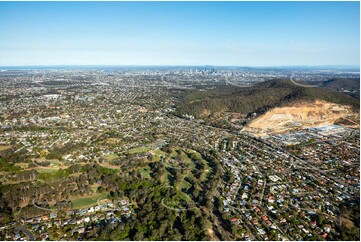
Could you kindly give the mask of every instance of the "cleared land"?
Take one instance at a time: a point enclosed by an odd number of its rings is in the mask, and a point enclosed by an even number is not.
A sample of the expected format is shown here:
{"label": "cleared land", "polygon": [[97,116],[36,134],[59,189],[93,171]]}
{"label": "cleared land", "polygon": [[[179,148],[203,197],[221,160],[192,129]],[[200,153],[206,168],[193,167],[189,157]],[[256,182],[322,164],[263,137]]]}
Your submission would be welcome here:
{"label": "cleared land", "polygon": [[281,133],[301,128],[314,127],[335,124],[342,119],[349,120],[350,125],[344,125],[359,129],[359,123],[360,117],[358,113],[352,112],[352,107],[318,100],[313,102],[302,102],[287,106],[272,109],[261,116],[252,121],[246,129],[246,131],[262,136],[268,133]]}
{"label": "cleared land", "polygon": [[102,193],[99,193],[92,195],[88,197],[86,197],[74,199],[71,201],[73,210],[74,209],[78,209],[91,206],[96,204],[98,199],[102,197],[105,197],[109,194],[106,192]]}
{"label": "cleared land", "polygon": [[127,152],[130,154],[134,154],[146,152],[150,150],[152,148],[145,146],[141,147],[139,147],[131,149]]}
{"label": "cleared land", "polygon": [[8,149],[12,147],[11,145],[0,145],[0,151]]}
{"label": "cleared land", "polygon": [[109,161],[115,160],[116,159],[120,157],[116,154],[114,153],[112,153],[107,155],[103,158]]}
{"label": "cleared land", "polygon": [[[58,160],[54,159],[55,160],[47,160],[43,157],[42,157],[34,160],[35,164],[38,164],[38,166],[31,168],[36,170],[40,173],[50,173],[58,171],[60,168],[64,168],[64,167],[63,163]],[[42,162],[50,162],[50,165],[48,166],[44,166],[43,167]]]}
{"label": "cleared land", "polygon": [[165,156],[165,153],[162,151],[158,149],[153,151],[152,152],[153,156],[152,160],[153,162],[160,161],[161,157],[159,156]]}

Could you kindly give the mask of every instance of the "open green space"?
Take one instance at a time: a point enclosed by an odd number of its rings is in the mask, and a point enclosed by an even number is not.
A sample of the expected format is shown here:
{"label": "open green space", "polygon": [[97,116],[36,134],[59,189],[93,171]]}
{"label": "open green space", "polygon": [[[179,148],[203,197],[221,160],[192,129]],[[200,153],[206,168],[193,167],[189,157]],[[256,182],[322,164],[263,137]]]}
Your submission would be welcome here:
{"label": "open green space", "polygon": [[11,145],[0,145],[0,151],[8,149],[12,147]]}
{"label": "open green space", "polygon": [[[207,176],[210,172],[211,171],[207,161],[202,158],[201,154],[193,150],[191,150],[187,151],[193,153],[197,160],[197,161],[202,162],[204,168],[202,169],[201,178],[200,176],[200,181],[205,181],[207,178]],[[192,164],[194,165],[193,161]]]}
{"label": "open green space", "polygon": [[116,159],[120,157],[116,154],[114,153],[110,153],[112,154],[109,154],[103,157],[108,161],[111,161]]}
{"label": "open green space", "polygon": [[[38,171],[36,172],[43,173],[50,173],[57,172],[62,166],[63,168],[63,163],[56,159],[51,160],[47,160],[43,157],[41,158],[35,159],[35,164],[37,164],[39,165],[33,168],[34,169]],[[47,166],[43,166],[42,163],[44,162],[49,162],[51,163]]]}
{"label": "open green space", "polygon": [[154,150],[153,153],[152,161],[155,162],[159,161],[161,160],[161,156],[165,156],[165,153],[162,151],[158,149],[156,150]]}
{"label": "open green space", "polygon": [[149,178],[149,179],[151,178],[150,173],[151,170],[149,166],[147,166],[142,168],[138,171],[141,173],[141,174],[143,178]]}
{"label": "open green space", "polygon": [[59,170],[59,168],[43,167],[34,167],[35,170],[40,173],[51,173],[55,172]]}
{"label": "open green space", "polygon": [[176,188],[180,190],[183,189],[188,189],[192,186],[191,185],[189,182],[185,181],[184,177],[181,181],[182,182],[180,182],[176,184]]}
{"label": "open green space", "polygon": [[106,162],[97,163],[101,166],[109,169],[117,170],[120,170],[120,166],[118,165],[113,165],[107,162]]}
{"label": "open green space", "polygon": [[63,163],[57,159],[47,159],[44,157],[39,157],[41,158],[36,158],[35,157],[34,162],[37,163],[41,166],[42,166],[42,163],[46,162],[50,162],[49,167],[59,167],[63,165]]}
{"label": "open green space", "polygon": [[168,206],[176,208],[184,208],[188,206],[186,205],[190,205],[194,206],[193,201],[189,196],[189,195],[179,191],[177,191],[173,196],[163,201]]}
{"label": "open green space", "polygon": [[163,185],[166,186],[168,185],[173,187],[179,192],[187,196],[193,196],[187,192],[193,185],[195,189],[202,189],[207,182],[209,177],[211,177],[213,173],[212,167],[210,165],[207,160],[204,159],[200,153],[195,150],[191,149],[187,149],[179,147],[174,147],[167,153],[162,154],[164,158],[162,162],[165,167],[165,171],[160,178]]}
{"label": "open green space", "polygon": [[88,207],[96,204],[98,199],[102,197],[106,197],[108,194],[108,192],[103,192],[105,193],[98,193],[88,197],[81,198],[75,199],[71,201],[73,210],[74,209],[78,209]]}
{"label": "open green space", "polygon": [[[169,159],[176,159],[181,160],[187,164],[187,165],[191,165],[192,161],[187,154],[182,148],[178,147],[177,147],[173,149],[172,150],[172,151],[169,157],[171,158]],[[191,169],[193,168],[191,167],[190,167]]]}
{"label": "open green space", "polygon": [[22,162],[18,162],[20,163],[16,163],[15,166],[17,166],[21,168],[21,169],[25,169],[28,168],[29,164],[30,163]]}
{"label": "open green space", "polygon": [[59,167],[63,165],[63,163],[58,160],[54,159],[55,160],[49,160],[50,162],[50,166],[53,167]]}
{"label": "open green space", "polygon": [[133,148],[129,150],[128,151],[129,154],[134,154],[143,153],[148,151],[152,148],[146,146],[142,146],[142,147]]}

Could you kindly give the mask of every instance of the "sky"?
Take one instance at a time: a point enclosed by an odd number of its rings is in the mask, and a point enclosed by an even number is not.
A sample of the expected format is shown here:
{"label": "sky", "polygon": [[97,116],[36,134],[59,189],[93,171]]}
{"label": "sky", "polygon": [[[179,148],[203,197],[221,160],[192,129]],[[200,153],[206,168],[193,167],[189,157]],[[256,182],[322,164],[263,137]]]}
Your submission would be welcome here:
{"label": "sky", "polygon": [[360,2],[0,2],[0,66],[47,65],[196,65],[241,66],[347,65],[360,65]]}

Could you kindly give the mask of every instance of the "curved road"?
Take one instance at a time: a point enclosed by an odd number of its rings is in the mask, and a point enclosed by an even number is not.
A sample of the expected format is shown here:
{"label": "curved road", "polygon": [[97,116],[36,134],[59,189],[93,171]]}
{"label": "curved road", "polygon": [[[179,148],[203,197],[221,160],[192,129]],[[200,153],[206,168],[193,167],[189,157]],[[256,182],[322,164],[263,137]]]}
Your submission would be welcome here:
{"label": "curved road", "polygon": [[20,226],[15,227],[15,232],[19,232],[20,231],[24,233],[28,238],[31,241],[35,241],[35,238],[33,234],[28,230],[24,228],[24,227],[20,225]]}
{"label": "curved road", "polygon": [[54,212],[52,211],[57,211],[60,209],[56,209],[44,208],[39,206],[35,204],[35,197],[32,201],[32,205],[37,208],[45,211],[49,211]]}
{"label": "curved road", "polygon": [[294,84],[298,86],[310,88],[313,87],[319,87],[319,85],[310,85],[302,84],[298,83],[293,80],[294,75],[293,74],[290,78],[290,81]]}

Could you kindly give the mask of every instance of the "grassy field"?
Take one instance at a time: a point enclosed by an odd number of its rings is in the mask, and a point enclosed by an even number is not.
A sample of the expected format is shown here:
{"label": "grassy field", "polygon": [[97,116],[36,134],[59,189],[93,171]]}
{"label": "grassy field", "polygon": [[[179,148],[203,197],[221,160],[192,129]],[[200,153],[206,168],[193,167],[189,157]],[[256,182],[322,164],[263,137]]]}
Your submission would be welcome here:
{"label": "grassy field", "polygon": [[53,159],[55,160],[50,160],[50,166],[53,167],[59,167],[63,165],[63,163],[58,160]]}
{"label": "grassy field", "polygon": [[64,164],[57,159],[48,160],[44,157],[42,157],[34,159],[34,161],[40,163],[49,161],[47,162],[51,162],[50,163],[49,167],[59,167],[63,165]]}
{"label": "grassy field", "polygon": [[112,154],[107,155],[103,158],[106,159],[107,161],[111,161],[116,159],[120,157],[116,154],[112,153]]}
{"label": "grassy field", "polygon": [[162,156],[160,155],[165,156],[165,153],[162,151],[158,149],[154,151],[153,152],[153,156],[152,161],[155,162],[160,161],[160,156]]}
{"label": "grassy field", "polygon": [[38,171],[40,173],[52,173],[57,171],[61,168],[65,168],[64,167],[63,163],[56,159],[52,160],[47,160],[43,157],[42,157],[40,158],[35,159],[35,163],[37,162],[42,163],[40,162],[49,161],[50,163],[50,165],[45,167],[41,166],[41,164],[39,164],[39,166],[32,168]]}
{"label": "grassy field", "polygon": [[[177,190],[181,190],[183,188],[187,189],[191,187],[191,184],[185,180],[186,177],[193,176],[191,170],[195,169],[195,165],[184,150],[183,149],[179,147],[175,147],[170,154],[166,154],[162,151],[163,155],[167,157],[164,161],[165,166],[169,168],[167,169],[172,169],[172,167],[181,167],[179,164],[178,166],[176,161],[174,165],[171,165],[168,160],[177,160],[181,159],[185,163],[187,168],[179,170],[181,173],[182,178],[180,182],[176,182],[174,185]],[[167,171],[161,178],[164,185],[169,185],[171,181],[169,180],[170,176],[169,178],[170,173]]]}
{"label": "grassy field", "polygon": [[90,186],[92,191],[95,193],[100,185],[96,183],[94,183],[94,184]]}
{"label": "grassy field", "polygon": [[108,138],[106,141],[107,143],[112,144],[118,143],[120,140],[121,139],[115,138]]}
{"label": "grassy field", "polygon": [[53,167],[34,167],[35,170],[40,173],[52,173],[57,171],[59,170],[58,166],[57,168]]}
{"label": "grassy field", "polygon": [[179,190],[184,189],[182,188],[189,189],[191,186],[192,185],[188,182],[184,180],[184,177],[183,179],[180,183],[176,183],[176,188]]}
{"label": "grassy field", "polygon": [[[195,150],[189,149],[184,149],[180,147],[174,147],[170,153],[166,153],[162,152],[162,154],[165,158],[163,162],[166,168],[166,171],[161,178],[162,184],[166,186],[166,185],[170,185],[174,182],[174,187],[188,197],[192,195],[184,193],[184,189],[187,190],[192,186],[186,179],[187,177],[197,181],[196,184],[192,184],[198,189],[201,189],[201,183],[206,182],[209,176],[213,172],[207,161],[203,159],[201,154]],[[176,178],[172,174],[172,169],[176,169],[178,168],[177,172],[180,173],[181,178],[176,181],[172,180]],[[187,165],[180,170],[181,166],[177,164],[180,160]],[[171,159],[175,161],[173,165],[170,164]],[[199,179],[195,178],[195,174],[199,174]],[[203,168],[196,164],[201,163]],[[196,169],[200,169],[199,171]]]}
{"label": "grassy field", "polygon": [[29,164],[30,163],[19,162],[21,163],[16,163],[15,166],[19,166],[21,169],[25,169],[28,168]]}
{"label": "grassy field", "polygon": [[98,193],[88,197],[86,197],[75,199],[71,201],[72,203],[72,208],[74,209],[78,209],[88,207],[94,205],[96,205],[98,199],[102,197],[106,197],[108,194],[108,192],[103,192],[105,193]]}
{"label": "grassy field", "polygon": [[[186,152],[187,152],[190,152],[188,151],[185,152],[184,150],[178,147],[179,148],[173,149],[170,155],[170,159],[179,160],[180,157],[187,166],[187,170],[191,170],[195,169],[195,165],[193,161],[190,159]],[[178,156],[177,152],[180,152],[180,156]],[[177,168],[177,165],[176,166]]]}
{"label": "grassy field", "polygon": [[[204,165],[204,169],[202,171],[201,178],[200,176],[200,181],[203,181],[207,179],[207,175],[209,174],[210,170],[210,168],[207,162],[207,161],[202,158],[201,154],[198,153],[198,152],[191,150],[193,151],[189,151],[193,153],[194,153],[197,158],[197,160],[201,161],[203,164]],[[193,165],[194,165],[193,161],[192,164]],[[194,166],[193,169],[195,168]]]}
{"label": "grassy field", "polygon": [[129,150],[128,153],[131,154],[143,153],[148,151],[152,148],[145,146],[140,147],[134,148]]}
{"label": "grassy field", "polygon": [[100,166],[110,169],[120,170],[120,166],[116,165],[113,165],[107,162],[101,162],[103,163],[98,163]]}
{"label": "grassy field", "polygon": [[140,169],[139,172],[142,174],[143,178],[150,178],[148,179],[152,178],[150,176],[150,167],[148,166],[145,167]]}
{"label": "grassy field", "polygon": [[0,145],[0,151],[8,149],[12,147],[11,145]]}
{"label": "grassy field", "polygon": [[[189,170],[193,170],[195,169],[195,165],[194,161],[189,158],[188,157],[187,155],[188,167],[191,169]],[[200,154],[192,150],[187,150],[186,152],[191,153],[193,153]],[[185,152],[184,154],[186,155]]]}
{"label": "grassy field", "polygon": [[41,157],[33,159],[37,162],[42,162],[46,161],[46,158],[44,157]]}

